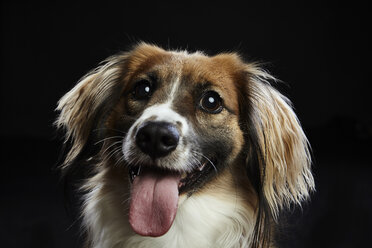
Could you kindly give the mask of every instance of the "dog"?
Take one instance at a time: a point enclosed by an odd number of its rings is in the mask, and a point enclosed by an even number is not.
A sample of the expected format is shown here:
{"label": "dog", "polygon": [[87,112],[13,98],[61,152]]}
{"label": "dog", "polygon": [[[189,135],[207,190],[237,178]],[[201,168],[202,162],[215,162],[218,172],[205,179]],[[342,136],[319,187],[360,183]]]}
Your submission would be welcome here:
{"label": "dog", "polygon": [[82,227],[86,234],[86,247],[176,248],[189,247],[275,247],[274,234],[280,211],[303,203],[314,189],[314,181],[311,170],[310,146],[288,99],[271,85],[277,80],[255,63],[247,63],[236,53],[225,53],[209,56],[201,52],[191,52],[176,50],[165,50],[152,44],[138,43],[129,51],[110,57],[81,79],[78,84],[60,99],[57,108],[59,112],[55,125],[64,131],[66,144],[70,144],[61,168],[64,175],[77,168],[89,172],[87,178],[79,189],[83,193],[82,214]]}

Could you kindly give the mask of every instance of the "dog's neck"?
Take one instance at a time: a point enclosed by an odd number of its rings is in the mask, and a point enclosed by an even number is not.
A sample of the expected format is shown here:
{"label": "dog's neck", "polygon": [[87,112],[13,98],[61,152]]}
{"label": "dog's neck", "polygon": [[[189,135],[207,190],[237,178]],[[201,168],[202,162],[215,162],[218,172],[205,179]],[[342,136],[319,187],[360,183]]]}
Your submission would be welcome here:
{"label": "dog's neck", "polygon": [[[125,184],[120,180],[115,180],[115,176],[111,176],[112,180],[108,183],[102,179],[107,178],[107,174],[112,174],[107,170],[99,173],[95,178],[95,185],[86,196],[84,215],[84,223],[92,242],[91,247],[149,247],[153,248],[176,247],[249,247],[255,223],[254,208],[251,197],[246,192],[239,188],[242,182],[238,182],[227,178],[216,178],[212,188],[207,187],[189,197],[181,197],[180,204],[176,218],[171,228],[165,235],[156,238],[139,236],[132,231],[128,222],[126,202],[125,197],[128,193]],[[225,177],[234,176],[230,173],[224,173]]]}

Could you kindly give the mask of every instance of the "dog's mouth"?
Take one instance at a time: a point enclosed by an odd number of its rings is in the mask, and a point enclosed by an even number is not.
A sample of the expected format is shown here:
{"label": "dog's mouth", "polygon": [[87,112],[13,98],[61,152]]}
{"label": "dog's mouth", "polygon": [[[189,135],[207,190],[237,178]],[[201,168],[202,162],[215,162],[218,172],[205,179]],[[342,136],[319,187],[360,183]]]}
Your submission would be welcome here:
{"label": "dog's mouth", "polygon": [[186,192],[190,194],[202,185],[203,179],[208,175],[215,169],[216,159],[206,159],[190,172],[182,172],[174,171],[163,169],[155,168],[151,168],[144,166],[139,165],[135,166],[129,166],[129,175],[130,181],[133,185],[135,178],[139,176],[143,173],[147,171],[152,171],[157,174],[162,175],[171,174],[179,176],[178,190],[180,195]]}
{"label": "dog's mouth", "polygon": [[143,236],[148,236],[157,237],[165,234],[170,228],[175,218],[178,207],[178,200],[180,195],[184,193],[191,194],[199,188],[202,187],[206,180],[211,174],[215,167],[215,161],[207,159],[192,171],[187,173],[161,169],[148,166],[129,166],[129,176],[132,183],[130,208],[129,215],[129,221],[134,231]]}

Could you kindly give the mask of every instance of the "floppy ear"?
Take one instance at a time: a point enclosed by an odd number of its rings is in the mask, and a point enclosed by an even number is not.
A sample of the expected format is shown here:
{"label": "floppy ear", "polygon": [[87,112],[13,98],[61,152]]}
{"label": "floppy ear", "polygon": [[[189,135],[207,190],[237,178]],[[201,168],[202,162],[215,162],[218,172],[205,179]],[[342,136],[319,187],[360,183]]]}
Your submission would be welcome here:
{"label": "floppy ear", "polygon": [[292,108],[289,100],[281,94],[269,84],[269,80],[275,80],[274,78],[253,64],[250,64],[245,67],[249,78],[248,89],[250,109],[250,121],[254,129],[259,151],[257,161],[259,165],[260,176],[262,194],[270,208],[272,216],[276,219],[279,210],[285,207],[289,207],[292,203],[299,204],[309,196],[309,192],[314,190],[314,180],[311,171],[311,159],[308,141]]}
{"label": "floppy ear", "polygon": [[149,60],[155,61],[165,57],[164,49],[142,42],[135,45],[131,51],[113,56],[103,61],[101,65],[84,76],[75,87],[62,97],[58,103],[57,109],[60,113],[55,123],[58,129],[63,129],[66,133],[65,142],[70,141],[71,146],[62,165],[63,170],[76,161],[81,157],[86,158],[93,156],[99,147],[89,147],[88,144],[93,144],[104,137],[105,131],[105,123],[109,114],[115,105],[119,100],[126,84],[137,70],[143,69],[150,65]]}
{"label": "floppy ear", "polygon": [[119,98],[124,86],[123,78],[128,54],[122,54],[107,58],[102,65],[91,71],[80,80],[77,85],[61,98],[58,103],[57,109],[60,113],[55,123],[58,129],[64,129],[66,133],[65,142],[70,141],[71,147],[62,166],[63,169],[73,162],[82,152],[90,139],[98,139],[103,130],[99,129],[103,126],[107,114]]}

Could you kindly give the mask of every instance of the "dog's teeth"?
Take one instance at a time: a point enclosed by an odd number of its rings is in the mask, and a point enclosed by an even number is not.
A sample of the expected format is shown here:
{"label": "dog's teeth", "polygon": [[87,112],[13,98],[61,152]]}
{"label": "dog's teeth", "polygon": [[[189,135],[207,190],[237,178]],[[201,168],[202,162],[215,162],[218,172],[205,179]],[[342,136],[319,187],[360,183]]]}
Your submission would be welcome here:
{"label": "dog's teeth", "polygon": [[129,169],[130,177],[132,183],[136,177],[140,175],[141,170],[141,166],[137,167],[133,167]]}

